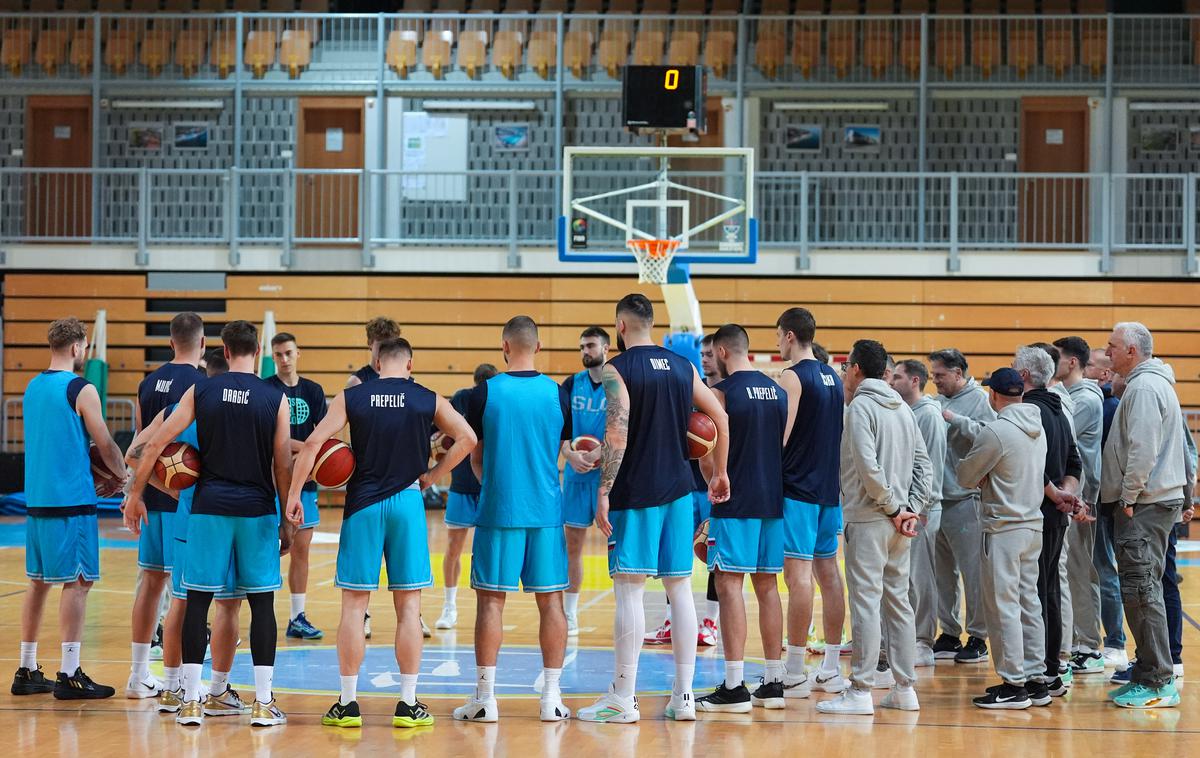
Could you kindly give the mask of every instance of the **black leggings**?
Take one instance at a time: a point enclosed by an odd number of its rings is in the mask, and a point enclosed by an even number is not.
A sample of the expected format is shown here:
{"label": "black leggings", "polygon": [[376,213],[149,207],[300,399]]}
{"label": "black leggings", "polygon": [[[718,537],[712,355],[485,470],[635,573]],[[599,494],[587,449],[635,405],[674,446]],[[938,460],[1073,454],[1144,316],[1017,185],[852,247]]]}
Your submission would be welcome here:
{"label": "black leggings", "polygon": [[[250,642],[253,666],[274,666],[277,642],[277,627],[273,604],[273,592],[247,593],[247,602],[251,611]],[[215,593],[189,590],[183,628],[182,643],[184,663],[202,664],[208,639],[207,624],[208,611]]]}

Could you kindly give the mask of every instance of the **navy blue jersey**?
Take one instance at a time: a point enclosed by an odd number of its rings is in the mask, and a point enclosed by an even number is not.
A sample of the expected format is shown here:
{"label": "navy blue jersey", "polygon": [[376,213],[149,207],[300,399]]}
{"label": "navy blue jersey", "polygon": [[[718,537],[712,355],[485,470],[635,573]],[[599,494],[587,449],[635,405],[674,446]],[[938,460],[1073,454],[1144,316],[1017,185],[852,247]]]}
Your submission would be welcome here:
{"label": "navy blue jersey", "polygon": [[[592,381],[589,371],[584,370],[563,380],[562,387],[570,402],[572,436],[591,435],[603,442],[606,428],[606,396],[603,385]],[[599,467],[583,474],[578,473],[568,464],[564,469],[564,481],[586,481],[592,483],[598,483],[601,472]]]}
{"label": "navy blue jersey", "polygon": [[708,484],[701,470],[698,460],[689,460],[693,483],[693,491],[698,492],[707,492],[708,488]]}
{"label": "navy blue jersey", "polygon": [[362,384],[379,378],[379,374],[372,366],[368,364],[355,371],[353,375],[359,379]]}
{"label": "navy blue jersey", "polygon": [[826,364],[813,359],[805,359],[786,369],[796,374],[801,384],[801,392],[796,418],[783,455],[784,495],[789,499],[825,506],[837,506],[840,501],[840,450],[845,400],[842,383],[836,371]]}
{"label": "navy blue jersey", "polygon": [[[276,375],[266,379],[267,383],[281,391],[288,400],[290,412],[291,439],[304,442],[327,413],[327,401],[322,387],[314,381],[301,377],[296,386],[288,386]],[[319,488],[315,481],[307,481],[302,489],[309,491],[315,491]]]}
{"label": "navy blue jersey", "polygon": [[430,454],[430,430],[436,410],[437,394],[410,379],[393,377],[377,379],[345,390],[345,402],[355,460],[355,470],[347,486],[344,517],[348,517],[369,506],[387,499],[411,486],[427,471]]}
{"label": "navy blue jersey", "polygon": [[90,382],[72,373],[64,371],[43,371],[30,381],[23,398],[23,412],[25,436],[25,492],[30,515],[46,515],[41,509],[58,509],[48,515],[66,515],[94,510],[97,501],[89,456],[89,438],[77,408],[78,396]]}
{"label": "navy blue jersey", "polygon": [[[452,470],[450,491],[461,494],[476,495],[480,494],[480,484],[471,467],[469,455]],[[459,389],[450,399],[451,406],[461,415],[465,418],[468,412],[468,404],[472,389]]]}
{"label": "navy blue jersey", "polygon": [[[205,373],[196,367],[189,364],[166,363],[149,374],[138,386],[138,400],[141,422],[144,427],[149,425],[164,408],[178,403],[187,390],[205,377]],[[144,501],[148,511],[174,512],[177,508],[177,502],[169,496],[153,488],[147,488],[144,494]]]}
{"label": "navy blue jersey", "polygon": [[782,518],[783,499],[782,439],[786,427],[787,413],[786,393],[778,384],[759,371],[747,370],[734,373],[715,387],[725,395],[725,405],[729,420],[729,449],[728,470],[731,498],[726,502],[713,504],[712,516],[722,518]]}
{"label": "navy blue jersey", "polygon": [[609,363],[621,376],[628,391],[630,406],[626,452],[609,495],[611,510],[645,508],[666,504],[692,492],[695,487],[688,461],[686,436],[688,420],[692,409],[692,392],[695,370],[688,360],[664,348],[656,346],[636,346],[613,358]]}
{"label": "navy blue jersey", "polygon": [[199,514],[254,517],[276,514],[276,486],[273,474],[274,442],[277,416],[283,397],[281,392],[253,374],[241,372],[229,372],[198,383],[194,391],[195,414],[202,471],[194,495],[192,513]]}

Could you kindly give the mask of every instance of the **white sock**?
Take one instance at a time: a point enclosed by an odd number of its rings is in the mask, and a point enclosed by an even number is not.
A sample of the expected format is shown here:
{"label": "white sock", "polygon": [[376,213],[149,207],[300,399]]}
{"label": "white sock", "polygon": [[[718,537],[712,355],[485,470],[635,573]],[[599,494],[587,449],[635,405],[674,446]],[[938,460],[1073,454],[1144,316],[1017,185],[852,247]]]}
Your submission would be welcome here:
{"label": "white sock", "polygon": [[296,617],[305,612],[306,593],[292,593],[290,596],[290,615],[289,620],[295,619]]}
{"label": "white sock", "polygon": [[496,666],[477,666],[477,680],[476,699],[483,701],[492,699],[494,696],[494,690]]}
{"label": "white sock", "polygon": [[614,594],[616,602],[616,610],[614,614],[614,649],[616,665],[614,687],[616,694],[627,699],[634,696],[639,657],[645,633],[644,578],[634,578],[617,575],[614,579]]}
{"label": "white sock", "polygon": [[778,659],[766,659],[765,664],[764,678],[767,683],[782,681],[785,671],[785,667],[782,661]]}
{"label": "white sock", "polygon": [[458,587],[448,587],[445,589],[444,606],[447,607],[452,607],[456,606],[456,602],[458,590]]}
{"label": "white sock", "polygon": [[744,676],[744,661],[739,660],[737,661],[726,660],[725,665],[725,687],[728,689],[735,689],[743,684]]}
{"label": "white sock", "polygon": [[805,663],[806,649],[803,645],[798,646],[789,644],[787,647],[786,668],[787,675],[795,677],[801,676],[806,673]]}
{"label": "white sock", "polygon": [[562,668],[553,668],[543,667],[543,689],[541,695],[543,699],[550,697],[561,698],[560,680],[562,673]]}
{"label": "white sock", "polygon": [[676,674],[673,690],[674,694],[692,693],[696,656],[696,641],[698,633],[698,625],[693,597],[690,584],[690,577],[669,577],[662,580],[671,603],[673,619],[672,626],[672,648]]}
{"label": "white sock", "polygon": [[340,676],[340,683],[341,693],[339,699],[340,705],[347,705],[357,699],[357,688],[358,674],[346,676]]}
{"label": "white sock", "polygon": [[61,666],[60,670],[70,676],[74,674],[76,670],[80,668],[80,656],[81,642],[65,642],[61,644],[62,655]]}
{"label": "white sock", "polygon": [[212,678],[209,687],[210,693],[220,696],[225,692],[228,687],[229,672],[219,672],[214,669],[212,672]]}
{"label": "white sock", "polygon": [[273,666],[257,666],[253,666],[254,672],[256,699],[259,703],[268,704],[273,700],[272,692]]}
{"label": "white sock", "polygon": [[567,616],[576,616],[578,611],[579,600],[580,596],[579,593],[568,593],[570,592],[564,594],[564,609]]}
{"label": "white sock", "polygon": [[683,664],[675,663],[675,677],[672,689],[673,695],[679,695],[692,693],[694,680],[695,664]]}
{"label": "white sock", "polygon": [[821,668],[826,672],[839,670],[839,662],[841,650],[841,643],[827,643],[824,650],[824,656]]}
{"label": "white sock", "polygon": [[712,600],[706,600],[706,619],[710,619],[716,622],[719,620],[719,602]]}
{"label": "white sock", "polygon": [[411,706],[416,704],[417,700],[416,695],[417,686],[419,674],[405,674],[401,673],[400,680],[401,691],[400,700]]}
{"label": "white sock", "polygon": [[200,702],[202,695],[202,685],[201,681],[203,664],[198,664],[184,663],[182,666],[182,684],[185,692],[184,699],[188,702]]}
{"label": "white sock", "polygon": [[34,671],[37,667],[37,642],[26,642],[22,641],[20,644],[20,662],[19,667]]}
{"label": "white sock", "polygon": [[165,690],[173,692],[180,688],[181,682],[181,667],[164,667]]}
{"label": "white sock", "polygon": [[145,680],[149,675],[149,665],[150,643],[137,643],[135,642],[131,644],[131,675],[138,681]]}

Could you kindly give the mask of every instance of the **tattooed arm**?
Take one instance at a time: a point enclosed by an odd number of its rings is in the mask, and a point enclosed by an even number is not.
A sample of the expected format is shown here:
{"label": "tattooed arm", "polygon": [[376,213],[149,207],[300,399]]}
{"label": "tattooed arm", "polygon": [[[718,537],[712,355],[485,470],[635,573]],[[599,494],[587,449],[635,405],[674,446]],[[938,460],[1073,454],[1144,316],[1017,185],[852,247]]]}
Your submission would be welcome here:
{"label": "tattooed arm", "polygon": [[621,466],[626,451],[629,425],[629,397],[627,389],[619,372],[609,363],[603,367],[602,381],[606,397],[606,428],[601,463],[601,478],[597,508],[596,521],[597,525],[606,536],[611,536],[612,528],[608,519],[609,505],[608,497]]}

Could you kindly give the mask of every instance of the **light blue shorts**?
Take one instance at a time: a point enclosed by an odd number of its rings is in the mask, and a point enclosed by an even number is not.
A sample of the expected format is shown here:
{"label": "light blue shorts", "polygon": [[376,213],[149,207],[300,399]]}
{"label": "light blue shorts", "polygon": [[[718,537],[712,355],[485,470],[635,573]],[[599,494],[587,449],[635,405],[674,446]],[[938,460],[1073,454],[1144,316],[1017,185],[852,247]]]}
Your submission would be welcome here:
{"label": "light blue shorts", "polygon": [[143,569],[160,572],[166,572],[172,568],[174,551],[174,512],[150,511],[147,514],[147,523],[143,524],[139,537],[138,552],[138,565]]}
{"label": "light blue shorts", "polygon": [[415,487],[400,492],[384,500],[366,507],[345,518],[342,523],[334,586],[348,590],[371,591],[379,589],[381,562],[387,566],[388,590],[417,590],[433,586],[424,504],[421,492]]}
{"label": "light blue shorts", "polygon": [[693,522],[694,499],[690,493],[670,503],[646,508],[612,511],[609,518],[614,532],[608,541],[609,575],[626,574],[657,576],[690,576],[692,572],[694,527]]}
{"label": "light blue shorts", "polygon": [[839,506],[823,506],[785,498],[784,505],[785,538],[784,549],[785,557],[806,560],[835,557],[838,549],[838,536],[841,531],[843,522],[842,511]]}
{"label": "light blue shorts", "polygon": [[[174,554],[181,557],[171,569],[171,596],[181,600],[187,600],[187,590],[183,585],[187,552],[186,541],[176,539],[174,547]],[[246,593],[237,589],[236,584],[236,572],[233,565],[232,556],[227,571],[224,589],[215,592],[215,600],[244,599]]]}
{"label": "light blue shorts", "polygon": [[448,493],[444,521],[447,526],[453,528],[470,528],[474,526],[478,510],[479,494],[468,494],[451,491]]}
{"label": "light blue shorts", "polygon": [[594,522],[598,495],[599,477],[589,477],[582,479],[564,479],[560,493],[560,499],[565,525],[577,528],[589,528]]}
{"label": "light blue shorts", "polygon": [[235,578],[235,589],[249,593],[272,592],[281,588],[281,580],[278,531],[280,518],[274,514],[252,517],[200,514],[192,513],[189,517],[186,566],[182,584],[185,589],[209,592],[227,591],[231,560]]}
{"label": "light blue shorts", "polygon": [[779,573],[783,571],[784,555],[784,524],[782,518],[765,519],[755,518],[711,518],[709,522],[707,564],[710,571],[719,570],[735,573]]}
{"label": "light blue shorts", "polygon": [[[318,490],[302,490],[301,495],[301,502],[303,510],[302,522],[297,529],[314,529],[319,523]],[[275,502],[277,512],[283,513],[279,505],[278,497],[276,497]]]}
{"label": "light blue shorts", "polygon": [[57,517],[26,517],[26,573],[28,578],[48,583],[72,583],[81,577],[87,581],[99,581],[100,575],[97,514]]}
{"label": "light blue shorts", "polygon": [[543,593],[562,591],[568,587],[567,560],[565,534],[562,527],[501,528],[480,526],[476,528],[472,549],[471,586],[475,589],[500,592],[515,592],[522,588],[525,592]]}
{"label": "light blue shorts", "polygon": [[694,491],[692,495],[693,527],[693,534],[698,530],[701,523],[710,518],[712,505],[708,497],[707,491]]}

